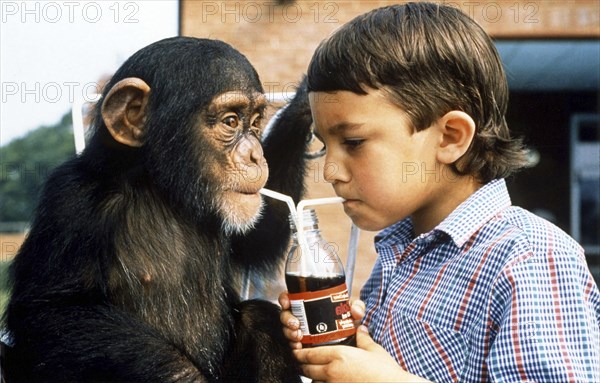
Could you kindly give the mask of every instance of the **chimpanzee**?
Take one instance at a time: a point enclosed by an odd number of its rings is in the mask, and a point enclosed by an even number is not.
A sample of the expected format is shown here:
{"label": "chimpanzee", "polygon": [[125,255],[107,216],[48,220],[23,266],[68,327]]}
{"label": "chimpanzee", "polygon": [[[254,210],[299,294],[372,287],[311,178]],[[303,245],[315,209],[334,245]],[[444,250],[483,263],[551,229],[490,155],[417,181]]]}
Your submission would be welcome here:
{"label": "chimpanzee", "polygon": [[241,302],[235,289],[236,274],[245,269],[268,270],[280,258],[288,239],[285,209],[268,203],[260,219],[262,200],[258,192],[267,180],[269,160],[271,177],[267,187],[299,198],[303,191],[304,155],[310,134],[310,119],[305,92],[301,89],[260,146],[261,126],[267,103],[257,72],[240,52],[220,41],[177,36],[154,43],[136,53],[123,64],[105,88],[93,119],[93,134],[84,153],[60,166],[47,180],[30,232],[11,266],[12,293],[4,320],[13,342],[7,361],[8,382],[60,381],[193,382],[298,382],[298,370],[279,323],[278,308],[270,302],[256,300]]}

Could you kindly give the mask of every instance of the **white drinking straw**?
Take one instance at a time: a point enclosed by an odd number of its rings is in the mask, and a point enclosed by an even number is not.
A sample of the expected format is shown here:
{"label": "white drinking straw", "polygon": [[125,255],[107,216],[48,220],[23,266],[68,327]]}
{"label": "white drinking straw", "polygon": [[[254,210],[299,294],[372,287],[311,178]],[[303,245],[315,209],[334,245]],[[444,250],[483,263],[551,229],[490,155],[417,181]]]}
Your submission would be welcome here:
{"label": "white drinking straw", "polygon": [[298,217],[300,216],[305,207],[310,206],[322,205],[329,204],[341,203],[345,201],[345,199],[341,197],[328,197],[326,198],[322,198],[302,200],[299,202],[296,208]]}
{"label": "white drinking straw", "polygon": [[296,227],[298,235],[298,241],[301,248],[302,254],[309,254],[309,248],[306,242],[303,231],[302,224],[302,215],[298,216],[296,207],[293,200],[290,196],[269,189],[263,188],[258,191],[262,194],[278,200],[282,201],[286,203],[290,211],[291,217]]}
{"label": "white drinking straw", "polygon": [[352,295],[352,285],[356,261],[358,244],[359,236],[359,230],[357,226],[353,223],[351,227],[350,238],[349,242],[346,269],[346,282],[349,294]]}
{"label": "white drinking straw", "polygon": [[293,200],[290,196],[272,190],[263,188],[258,191],[262,194],[278,200],[282,201],[286,203],[289,209],[293,220],[296,224],[298,219],[296,215],[296,207]]}

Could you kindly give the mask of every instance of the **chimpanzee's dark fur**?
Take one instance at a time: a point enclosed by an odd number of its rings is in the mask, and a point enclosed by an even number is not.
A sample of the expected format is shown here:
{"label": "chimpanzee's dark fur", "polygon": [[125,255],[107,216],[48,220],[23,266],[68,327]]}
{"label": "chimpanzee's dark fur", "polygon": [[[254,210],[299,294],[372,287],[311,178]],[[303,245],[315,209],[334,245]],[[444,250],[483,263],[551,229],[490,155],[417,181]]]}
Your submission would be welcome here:
{"label": "chimpanzee's dark fur", "polygon": [[[189,38],[172,38],[148,46],[127,60],[107,86],[103,96],[119,79],[138,76],[151,86],[146,144],[134,149],[118,143],[108,134],[99,111],[95,119],[96,132],[82,155],[60,166],[48,179],[29,233],[11,268],[12,294],[4,320],[14,344],[7,356],[8,383],[46,381],[60,382],[105,381],[141,382],[208,381],[289,382],[298,381],[298,369],[279,322],[277,306],[263,301],[240,302],[234,287],[235,277],[231,261],[231,238],[223,232],[221,220],[207,202],[216,189],[201,175],[215,153],[204,153],[202,143],[193,142],[193,129],[207,129],[199,124],[199,116],[214,95],[234,89],[263,91],[255,71],[243,56],[223,42]],[[310,123],[305,92],[300,92],[263,143],[271,175],[268,187],[299,198],[303,191],[304,159]],[[248,268],[267,270],[279,260],[288,241],[287,210],[269,206],[254,232],[234,237],[236,270]],[[151,280],[135,279],[138,271],[147,271]]]}

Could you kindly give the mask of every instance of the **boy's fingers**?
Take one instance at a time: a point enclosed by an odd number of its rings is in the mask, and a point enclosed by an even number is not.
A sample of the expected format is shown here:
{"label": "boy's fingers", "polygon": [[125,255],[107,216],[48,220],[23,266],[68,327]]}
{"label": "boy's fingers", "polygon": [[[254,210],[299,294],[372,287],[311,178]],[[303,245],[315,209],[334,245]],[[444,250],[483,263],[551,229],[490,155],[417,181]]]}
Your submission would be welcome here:
{"label": "boy's fingers", "polygon": [[292,330],[296,330],[299,329],[300,325],[299,326],[299,321],[291,312],[286,310],[287,311],[282,311],[280,314],[280,321],[284,327]]}
{"label": "boy's fingers", "polygon": [[289,341],[294,342],[300,342],[303,336],[302,331],[298,329],[290,329],[286,327],[283,328],[284,335]]}
{"label": "boy's fingers", "polygon": [[331,347],[341,347],[339,346],[321,346],[323,347],[311,348],[305,348],[298,350],[294,350],[293,352],[297,360],[302,364],[311,364],[316,365],[325,364],[329,363],[332,359],[331,352]]}
{"label": "boy's fingers", "polygon": [[302,364],[301,367],[302,375],[312,378],[311,383],[327,383],[327,376],[325,372],[325,365],[309,364]]}
{"label": "boy's fingers", "polygon": [[356,320],[363,320],[361,319],[365,316],[366,308],[365,304],[362,300],[357,300],[352,303],[351,308],[352,317]]}
{"label": "boy's fingers", "polygon": [[363,325],[358,327],[356,334],[357,347],[361,349],[367,350],[371,350],[375,347],[379,348],[379,344],[378,346],[369,335],[367,327]]}
{"label": "boy's fingers", "polygon": [[289,342],[290,347],[295,350],[298,350],[303,348],[302,343],[300,342]]}
{"label": "boy's fingers", "polygon": [[289,300],[288,292],[286,291],[285,291],[281,293],[278,298],[278,301],[283,311],[284,310],[289,310],[291,306]]}
{"label": "boy's fingers", "polygon": [[288,299],[287,292],[283,292],[285,293],[280,294],[279,301],[283,309],[280,314],[280,322],[282,323],[284,336],[290,341],[290,346],[294,349],[298,349],[303,347],[300,342],[303,336],[302,331],[298,328],[300,327],[299,320],[289,311],[289,307],[286,310],[285,306],[287,302],[288,306],[289,306],[289,301]]}

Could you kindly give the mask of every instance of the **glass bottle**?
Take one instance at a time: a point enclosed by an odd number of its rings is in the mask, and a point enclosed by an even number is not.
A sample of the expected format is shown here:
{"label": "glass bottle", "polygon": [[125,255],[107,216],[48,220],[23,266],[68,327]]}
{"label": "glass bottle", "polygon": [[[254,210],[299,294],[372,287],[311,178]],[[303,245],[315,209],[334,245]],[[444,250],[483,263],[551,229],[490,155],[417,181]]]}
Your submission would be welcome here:
{"label": "glass bottle", "polygon": [[348,290],[346,286],[344,268],[336,252],[336,245],[325,241],[318,226],[318,221],[314,209],[305,209],[301,218],[308,255],[302,252],[294,222],[290,219],[292,231],[292,243],[287,259],[285,271],[285,278],[291,304],[292,313],[298,318],[303,336],[302,342],[304,347],[338,344],[355,345],[355,329],[350,310]]}

